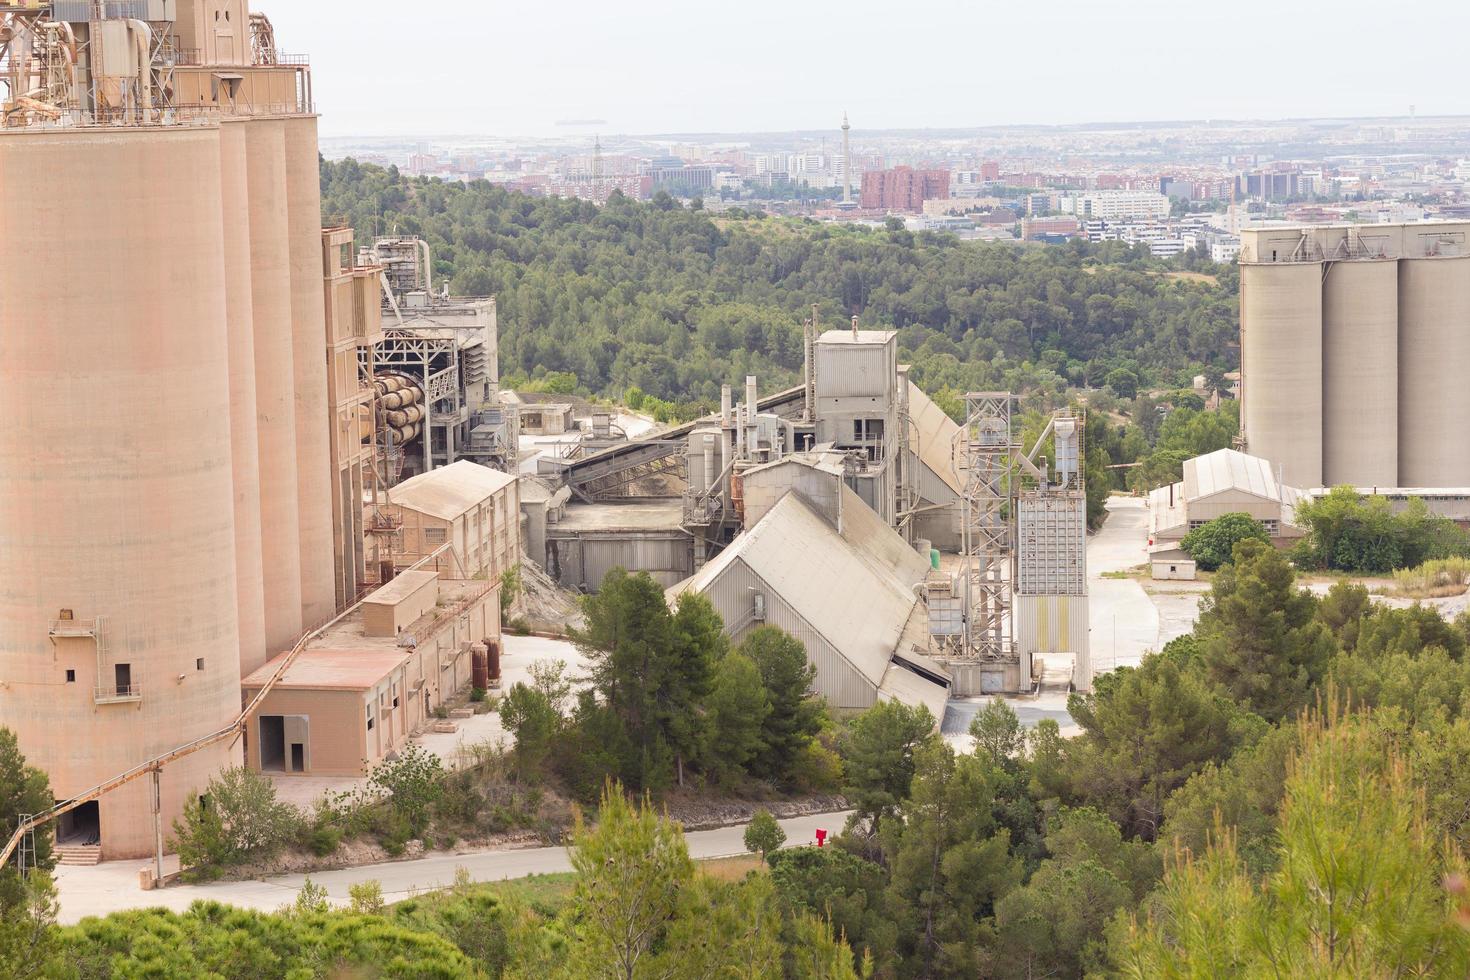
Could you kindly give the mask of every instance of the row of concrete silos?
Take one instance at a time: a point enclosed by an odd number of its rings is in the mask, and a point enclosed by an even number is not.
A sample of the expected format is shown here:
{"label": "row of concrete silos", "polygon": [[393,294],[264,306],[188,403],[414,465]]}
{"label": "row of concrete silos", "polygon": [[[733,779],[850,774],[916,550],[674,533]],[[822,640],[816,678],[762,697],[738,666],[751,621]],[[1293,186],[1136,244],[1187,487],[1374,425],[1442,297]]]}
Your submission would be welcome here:
{"label": "row of concrete silos", "polygon": [[[240,677],[293,643],[303,627],[329,617],[335,604],[317,150],[313,116],[225,120],[215,125],[0,130],[0,358],[7,380],[0,393],[0,602],[0,653],[8,665],[0,692],[0,721],[15,730],[30,759],[47,770],[56,796],[64,798],[229,722],[240,709]],[[106,856],[146,854],[152,845],[147,784],[139,781],[100,801]],[[184,795],[239,757],[239,748],[223,745],[179,761],[164,782],[165,812],[178,814]]]}
{"label": "row of concrete silos", "polygon": [[1385,254],[1332,258],[1332,252],[1241,263],[1243,405],[1242,423],[1248,451],[1272,462],[1287,485],[1305,488],[1346,484],[1362,487],[1470,487],[1470,445],[1456,436],[1470,420],[1470,257],[1455,254],[1410,254],[1384,249]]}

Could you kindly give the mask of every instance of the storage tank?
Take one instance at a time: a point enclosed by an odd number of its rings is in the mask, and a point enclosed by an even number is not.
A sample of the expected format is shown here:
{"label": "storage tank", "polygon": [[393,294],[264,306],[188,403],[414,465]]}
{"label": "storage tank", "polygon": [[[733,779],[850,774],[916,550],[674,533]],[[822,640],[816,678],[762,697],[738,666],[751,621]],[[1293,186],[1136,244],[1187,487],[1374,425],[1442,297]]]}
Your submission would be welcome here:
{"label": "storage tank", "polygon": [[[0,413],[8,422],[0,428],[0,647],[5,661],[0,714],[31,763],[47,771],[55,797],[67,798],[152,757],[228,724],[240,709],[240,686],[226,289],[219,133],[216,127],[0,131]],[[153,850],[149,781],[139,780],[98,801],[103,858],[144,856]],[[202,789],[209,775],[240,760],[239,751],[221,743],[170,766],[163,777],[165,822],[179,816],[186,793]]]}
{"label": "storage tank", "polygon": [[229,345],[231,433],[239,629],[242,677],[270,660],[266,638],[262,556],[255,364],[251,289],[249,208],[245,128],[240,122],[226,121],[221,126],[221,142],[226,324]]}
{"label": "storage tank", "polygon": [[1243,393],[1242,422],[1249,453],[1268,460],[1290,486],[1308,488],[1322,485],[1322,265],[1317,262],[1280,262],[1241,264]]}
{"label": "storage tank", "polygon": [[[283,326],[292,323],[292,314],[284,123],[275,119],[255,119],[242,123],[246,134],[247,178],[250,196],[250,233],[255,360],[266,638],[270,655],[289,649],[303,631],[299,505],[292,332]],[[319,354],[325,359],[325,335]]]}
{"label": "storage tank", "polygon": [[1398,344],[1398,269],[1396,260],[1344,260],[1327,264],[1323,281],[1323,324],[1322,347],[1323,371],[1323,479],[1326,486],[1348,485],[1369,487],[1396,487],[1398,480]]}
{"label": "storage tank", "polygon": [[[334,556],[332,478],[336,467],[331,455],[327,385],[325,306],[321,235],[320,166],[315,116],[294,116],[283,120],[289,241],[290,317],[293,351],[302,620],[307,627],[328,621],[340,603],[344,605],[347,597],[338,595],[336,566],[343,558]],[[357,504],[350,498],[341,501],[344,512]]]}
{"label": "storage tank", "polygon": [[1399,485],[1407,487],[1470,487],[1470,441],[1465,438],[1464,426],[1470,418],[1470,257],[1404,258],[1399,264],[1400,405],[1399,410]]}

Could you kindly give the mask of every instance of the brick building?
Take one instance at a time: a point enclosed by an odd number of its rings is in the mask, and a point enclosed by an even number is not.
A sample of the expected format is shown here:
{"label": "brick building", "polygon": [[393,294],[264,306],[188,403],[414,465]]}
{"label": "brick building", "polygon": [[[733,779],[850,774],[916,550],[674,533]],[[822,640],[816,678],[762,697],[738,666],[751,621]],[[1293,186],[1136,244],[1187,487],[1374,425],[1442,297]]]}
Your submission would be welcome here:
{"label": "brick building", "polygon": [[904,165],[889,170],[865,172],[862,177],[861,194],[861,206],[865,209],[896,211],[922,212],[924,201],[949,198],[950,173],[943,170],[916,170]]}

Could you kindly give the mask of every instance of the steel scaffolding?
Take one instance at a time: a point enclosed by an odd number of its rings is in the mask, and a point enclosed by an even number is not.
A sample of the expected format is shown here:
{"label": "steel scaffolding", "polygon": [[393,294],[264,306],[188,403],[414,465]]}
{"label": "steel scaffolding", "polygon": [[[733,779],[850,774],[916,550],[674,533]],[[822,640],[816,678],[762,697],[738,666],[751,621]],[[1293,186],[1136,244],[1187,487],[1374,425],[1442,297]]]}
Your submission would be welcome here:
{"label": "steel scaffolding", "polygon": [[1013,467],[1018,449],[1012,423],[1012,395],[1007,392],[984,392],[966,394],[966,420],[960,438],[965,489],[962,501],[962,569],[964,605],[966,612],[963,657],[978,662],[1013,662],[1015,657],[1011,635],[1011,604],[1014,552],[1012,525],[1014,480]]}

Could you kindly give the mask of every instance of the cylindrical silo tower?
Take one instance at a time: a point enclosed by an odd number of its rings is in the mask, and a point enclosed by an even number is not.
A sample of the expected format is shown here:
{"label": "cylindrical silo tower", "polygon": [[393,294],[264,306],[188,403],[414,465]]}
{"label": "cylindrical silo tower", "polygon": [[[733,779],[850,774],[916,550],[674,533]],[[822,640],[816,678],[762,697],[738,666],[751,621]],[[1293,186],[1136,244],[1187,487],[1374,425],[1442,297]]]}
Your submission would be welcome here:
{"label": "cylindrical silo tower", "polygon": [[[283,120],[288,222],[289,226],[290,300],[293,351],[302,615],[306,627],[329,620],[337,607],[356,597],[338,596],[334,559],[332,476],[335,469],[330,447],[324,284],[321,230],[320,171],[316,117],[302,115]],[[354,501],[341,501],[344,509],[359,505]]]}
{"label": "cylindrical silo tower", "polygon": [[1399,264],[1400,407],[1399,412],[1399,485],[1406,487],[1470,487],[1470,440],[1465,439],[1464,424],[1470,417],[1470,298],[1470,257],[1403,258]]}
{"label": "cylindrical silo tower", "polygon": [[1393,487],[1398,484],[1399,396],[1398,355],[1398,265],[1393,259],[1364,259],[1329,262],[1324,269],[1322,311],[1323,409],[1323,484],[1327,486]]}
{"label": "cylindrical silo tower", "polygon": [[286,327],[292,322],[291,281],[284,122],[274,119],[255,119],[240,123],[246,132],[246,154],[250,207],[251,294],[253,319],[266,636],[270,656],[289,649],[302,632],[302,585],[298,495],[295,379],[292,334]]}
{"label": "cylindrical silo tower", "polygon": [[234,507],[241,663],[242,677],[270,660],[266,638],[262,559],[259,464],[257,420],[254,330],[250,258],[250,228],[245,126],[241,122],[226,120],[221,127],[221,145],[226,319],[229,342],[232,455],[234,478]]}
{"label": "cylindrical silo tower", "polygon": [[[55,796],[66,798],[231,721],[240,709],[240,686],[228,336],[219,132],[212,126],[0,131],[0,417],[0,632],[5,674],[0,691],[0,720],[17,732],[23,753],[48,773]],[[149,783],[140,779],[72,817],[98,823],[104,857],[136,857],[153,851]],[[178,816],[184,796],[240,756],[224,742],[170,765],[164,779],[164,820]]]}
{"label": "cylindrical silo tower", "polygon": [[1243,382],[1242,424],[1249,453],[1268,460],[1287,485],[1304,489],[1323,484],[1323,405],[1322,266],[1320,262],[1244,262],[1240,265],[1242,314],[1242,357]]}

